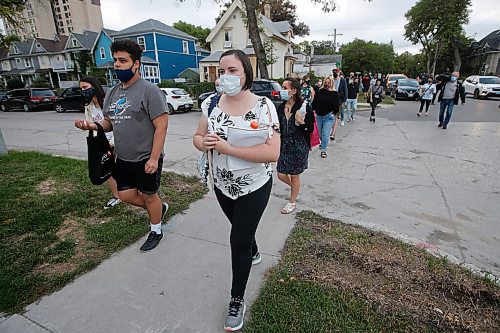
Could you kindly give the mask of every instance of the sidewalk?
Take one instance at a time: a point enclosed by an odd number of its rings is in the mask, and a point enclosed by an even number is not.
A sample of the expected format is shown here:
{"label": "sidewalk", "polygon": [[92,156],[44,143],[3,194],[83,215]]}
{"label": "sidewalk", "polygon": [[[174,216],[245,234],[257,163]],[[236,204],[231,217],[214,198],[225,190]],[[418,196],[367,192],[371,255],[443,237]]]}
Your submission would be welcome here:
{"label": "sidewalk", "polygon": [[[209,193],[205,198],[193,204],[185,215],[176,215],[164,226],[165,236],[156,249],[149,253],[140,253],[139,248],[143,239],[110,258],[92,271],[82,276],[61,290],[43,298],[37,303],[29,305],[24,314],[0,319],[0,333],[93,332],[222,332],[230,295],[231,273],[229,238],[229,224],[218,205],[213,193]],[[245,298],[248,305],[252,304],[258,294],[267,270],[278,262],[281,249],[294,223],[294,216],[279,214],[285,201],[272,196],[257,233],[257,240],[263,259],[261,263],[252,267]]]}

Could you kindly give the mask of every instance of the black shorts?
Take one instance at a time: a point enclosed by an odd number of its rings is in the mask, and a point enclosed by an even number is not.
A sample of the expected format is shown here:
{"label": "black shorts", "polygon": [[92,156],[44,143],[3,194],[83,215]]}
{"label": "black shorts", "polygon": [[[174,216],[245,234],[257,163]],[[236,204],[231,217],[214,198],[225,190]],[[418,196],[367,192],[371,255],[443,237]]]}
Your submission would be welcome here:
{"label": "black shorts", "polygon": [[147,174],[145,171],[145,165],[149,158],[136,162],[125,161],[118,158],[117,157],[115,169],[113,173],[113,177],[116,181],[118,191],[123,191],[131,189],[137,189],[144,194],[151,195],[157,193],[160,185],[161,175],[163,162],[163,158],[158,159],[158,168],[156,172],[152,174]]}

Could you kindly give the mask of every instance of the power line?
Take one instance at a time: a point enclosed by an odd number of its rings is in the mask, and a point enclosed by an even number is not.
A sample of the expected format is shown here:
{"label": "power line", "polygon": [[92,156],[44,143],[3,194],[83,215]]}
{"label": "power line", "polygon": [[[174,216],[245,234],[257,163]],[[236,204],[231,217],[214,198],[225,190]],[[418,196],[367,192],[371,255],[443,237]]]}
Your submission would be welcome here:
{"label": "power line", "polygon": [[338,36],[344,35],[341,33],[337,33],[337,29],[335,28],[334,27],[334,31],[333,35],[331,34],[327,35],[329,36],[333,36],[334,38],[334,52],[336,51],[337,45],[337,41],[336,43],[337,37]]}

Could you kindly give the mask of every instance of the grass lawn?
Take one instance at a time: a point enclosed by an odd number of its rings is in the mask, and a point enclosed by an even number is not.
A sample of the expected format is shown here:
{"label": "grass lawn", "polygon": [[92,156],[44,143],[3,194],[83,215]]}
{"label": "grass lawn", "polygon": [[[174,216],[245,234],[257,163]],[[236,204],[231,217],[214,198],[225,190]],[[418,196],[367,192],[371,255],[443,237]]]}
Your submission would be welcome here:
{"label": "grass lawn", "polygon": [[437,258],[418,248],[373,231],[321,217],[311,212],[299,212],[297,216],[297,224],[288,239],[279,264],[268,273],[266,282],[258,298],[252,307],[249,320],[244,328],[244,333],[291,332],[303,333],[350,332],[497,332],[500,325],[500,287],[489,279],[477,277],[467,270],[451,263],[445,258]]}
{"label": "grass lawn", "polygon": [[[104,211],[103,206],[110,197],[110,192],[107,185],[93,186],[88,179],[86,161],[57,157],[35,152],[11,152],[0,157],[0,312],[12,313],[22,310],[25,306],[41,297],[62,287],[79,275],[90,270],[114,253],[136,241],[149,231],[149,221],[144,210],[135,208],[126,203]],[[187,209],[189,204],[201,198],[206,190],[196,177],[187,177],[169,173],[163,173],[159,196],[170,204],[169,217]]]}

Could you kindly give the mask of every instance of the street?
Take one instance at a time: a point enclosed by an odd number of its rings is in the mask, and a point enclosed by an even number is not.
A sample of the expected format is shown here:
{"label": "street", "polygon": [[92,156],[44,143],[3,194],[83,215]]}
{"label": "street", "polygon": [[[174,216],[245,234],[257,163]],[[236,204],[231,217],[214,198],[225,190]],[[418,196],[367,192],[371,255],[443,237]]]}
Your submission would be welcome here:
{"label": "street", "polygon": [[[447,130],[437,128],[438,105],[431,105],[429,116],[417,117],[419,102],[399,100],[396,105],[377,110],[377,121],[373,124],[368,121],[369,112],[359,112],[355,120],[339,128],[337,139],[328,149],[328,158],[322,160],[317,149],[310,154],[310,168],[301,176],[302,187],[298,202],[298,209],[310,209],[325,216],[383,231],[421,246],[444,254],[500,277],[500,189],[500,118],[499,99],[477,100],[467,98],[466,104],[455,106],[452,119]],[[82,117],[83,113],[69,113],[59,114],[54,111],[28,113],[18,112],[0,113],[0,126],[8,149],[35,150],[56,154],[86,158],[85,133],[73,127],[73,120]],[[199,111],[185,114],[175,114],[170,117],[164,169],[196,175],[196,161],[199,154],[192,145],[191,137],[197,125]],[[275,178],[274,196],[285,199],[289,190]]]}

